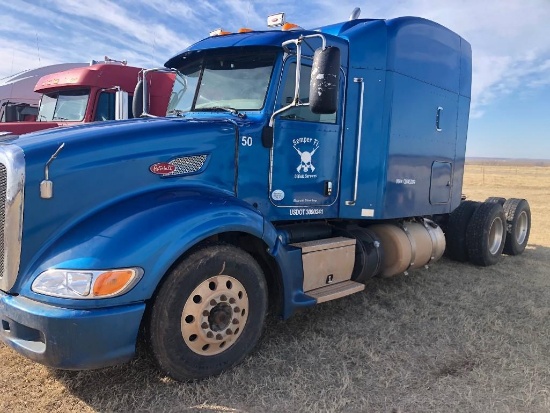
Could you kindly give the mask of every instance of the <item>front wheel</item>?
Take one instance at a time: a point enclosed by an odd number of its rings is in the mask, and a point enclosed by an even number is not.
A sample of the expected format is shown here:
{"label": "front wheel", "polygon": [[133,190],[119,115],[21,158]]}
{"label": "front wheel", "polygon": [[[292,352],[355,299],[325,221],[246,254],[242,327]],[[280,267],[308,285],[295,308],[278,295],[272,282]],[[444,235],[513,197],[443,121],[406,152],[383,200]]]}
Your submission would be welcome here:
{"label": "front wheel", "polygon": [[265,279],[261,269],[256,261],[245,251],[230,245],[214,245],[202,248],[189,256],[170,272],[158,293],[153,304],[149,326],[149,339],[153,357],[162,371],[176,380],[183,381],[203,378],[218,374],[243,360],[256,344],[261,334],[267,307],[267,293]]}

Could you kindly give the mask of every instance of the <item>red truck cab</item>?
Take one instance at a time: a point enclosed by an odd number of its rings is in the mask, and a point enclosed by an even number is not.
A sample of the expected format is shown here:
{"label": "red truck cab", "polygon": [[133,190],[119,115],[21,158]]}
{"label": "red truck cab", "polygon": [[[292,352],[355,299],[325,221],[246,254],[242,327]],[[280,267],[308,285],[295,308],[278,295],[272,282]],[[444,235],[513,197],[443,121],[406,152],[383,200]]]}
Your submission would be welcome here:
{"label": "red truck cab", "polygon": [[[105,63],[100,63],[84,67],[76,68],[43,76],[35,86],[34,91],[42,94],[36,121],[5,123],[0,126],[1,131],[22,134],[55,127],[77,125],[75,124],[120,119],[132,117],[131,112],[132,99],[139,73],[144,69],[123,64]],[[153,115],[165,116],[174,76],[168,73],[158,73],[148,79],[152,83],[157,84],[150,89],[155,91],[155,95],[150,96],[150,111]],[[127,110],[119,117],[115,116],[116,98],[116,91],[125,92],[128,97]]]}

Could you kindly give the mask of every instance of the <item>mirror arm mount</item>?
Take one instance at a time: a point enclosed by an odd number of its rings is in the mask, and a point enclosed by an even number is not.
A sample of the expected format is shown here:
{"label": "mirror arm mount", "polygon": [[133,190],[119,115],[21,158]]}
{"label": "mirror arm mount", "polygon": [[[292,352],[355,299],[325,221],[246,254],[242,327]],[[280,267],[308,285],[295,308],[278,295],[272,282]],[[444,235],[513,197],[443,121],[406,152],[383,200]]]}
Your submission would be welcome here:
{"label": "mirror arm mount", "polygon": [[[154,68],[152,69],[145,69],[140,72],[143,82],[143,94],[142,98],[143,104],[143,108],[142,113],[139,117],[150,117],[154,118],[159,117],[148,112],[148,85],[146,79],[148,74],[152,72],[171,73],[179,73],[178,69],[162,68]],[[138,82],[139,80],[139,74],[138,76]]]}
{"label": "mirror arm mount", "polygon": [[301,103],[299,98],[300,88],[301,64],[301,45],[305,39],[310,38],[319,37],[322,42],[322,49],[325,50],[326,48],[326,39],[324,35],[320,34],[313,34],[304,36],[302,35],[295,39],[288,40],[282,43],[283,48],[287,53],[291,53],[287,46],[293,44],[296,46],[296,69],[295,90],[294,97],[292,102],[286,106],[274,112],[271,116],[269,122],[269,127],[273,127],[274,121],[275,116],[293,107],[300,106],[306,106],[310,105]]}
{"label": "mirror arm mount", "polygon": [[300,92],[301,61],[301,46],[303,41],[308,38],[320,37],[322,44],[322,50],[326,50],[326,39],[324,35],[320,34],[312,34],[304,36],[302,35],[295,39],[288,40],[282,43],[282,46],[285,52],[290,54],[290,49],[286,46],[293,44],[296,46],[296,60],[295,89],[293,101],[289,104],[275,111],[271,116],[268,124],[268,128],[273,128],[275,116],[293,107],[302,106],[309,106],[309,103],[305,104],[300,102],[299,96]]}

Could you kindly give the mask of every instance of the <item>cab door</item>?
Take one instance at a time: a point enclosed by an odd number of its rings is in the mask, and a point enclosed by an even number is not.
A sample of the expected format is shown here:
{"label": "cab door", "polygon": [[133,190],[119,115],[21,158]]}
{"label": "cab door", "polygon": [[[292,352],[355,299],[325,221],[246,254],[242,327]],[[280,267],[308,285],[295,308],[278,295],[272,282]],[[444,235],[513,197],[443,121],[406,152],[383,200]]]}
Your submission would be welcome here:
{"label": "cab door", "polygon": [[[299,106],[290,109],[276,116],[273,129],[274,139],[270,164],[270,200],[277,207],[285,208],[292,207],[325,207],[333,205],[337,201],[339,190],[339,183],[341,136],[341,114],[320,115],[312,113],[308,106]],[[286,61],[277,98],[276,109],[286,106],[294,99],[296,61]],[[302,63],[300,82],[300,98],[303,103],[308,103],[311,68],[310,62]],[[317,211],[316,215],[325,215],[325,211],[320,208],[305,209],[304,216],[309,211]],[[340,97],[343,88],[341,80]]]}

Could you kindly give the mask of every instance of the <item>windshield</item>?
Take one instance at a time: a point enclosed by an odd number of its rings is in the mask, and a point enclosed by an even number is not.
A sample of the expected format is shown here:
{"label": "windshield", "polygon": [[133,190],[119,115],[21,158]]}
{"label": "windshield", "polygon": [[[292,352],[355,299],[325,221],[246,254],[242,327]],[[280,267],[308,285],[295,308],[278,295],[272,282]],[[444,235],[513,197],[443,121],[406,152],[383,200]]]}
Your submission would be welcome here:
{"label": "windshield", "polygon": [[43,95],[41,101],[37,121],[54,121],[58,120],[67,121],[79,121],[83,120],[90,92],[88,89],[82,89],[80,90],[71,90],[48,93]]}
{"label": "windshield", "polygon": [[276,51],[262,52],[257,52],[236,55],[208,56],[196,59],[181,67],[175,81],[167,112],[169,114],[191,111],[206,111],[227,108],[238,110],[259,110],[263,108],[276,55]]}

